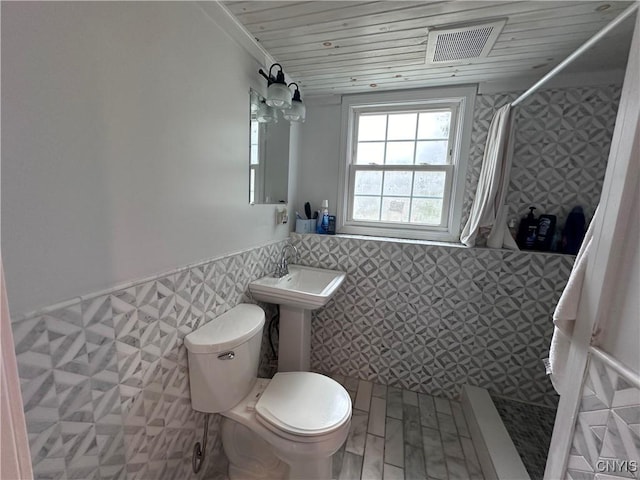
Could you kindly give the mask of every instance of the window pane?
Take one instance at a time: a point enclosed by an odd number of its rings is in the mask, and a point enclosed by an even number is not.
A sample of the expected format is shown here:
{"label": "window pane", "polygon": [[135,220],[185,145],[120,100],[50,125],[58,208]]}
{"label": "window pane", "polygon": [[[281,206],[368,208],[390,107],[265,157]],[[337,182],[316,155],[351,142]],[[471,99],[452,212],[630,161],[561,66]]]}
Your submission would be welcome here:
{"label": "window pane", "polygon": [[354,196],[353,216],[354,220],[370,220],[379,221],[380,198],[381,197]]}
{"label": "window pane", "polygon": [[406,222],[409,220],[410,198],[392,197],[383,197],[381,220],[389,222]]}
{"label": "window pane", "polygon": [[416,172],[414,180],[413,195],[415,197],[432,197],[443,198],[444,195],[446,172]]}
{"label": "window pane", "polygon": [[385,172],[384,179],[384,195],[403,196],[410,196],[411,192],[412,172],[394,171]]}
{"label": "window pane", "polygon": [[355,195],[380,195],[382,187],[382,172],[378,171],[359,171],[355,173]]}
{"label": "window pane", "polygon": [[387,143],[386,162],[387,165],[413,164],[414,150],[414,141],[409,142],[391,142]]}
{"label": "window pane", "polygon": [[375,140],[380,140],[384,141],[386,137],[386,123],[387,115],[360,115],[358,129],[358,141]]}
{"label": "window pane", "polygon": [[419,223],[433,225],[438,225],[441,223],[443,203],[442,199],[436,199],[414,198],[413,201],[411,215],[411,223]]}
{"label": "window pane", "polygon": [[258,146],[253,144],[250,148],[250,164],[252,165],[256,165],[259,163],[258,150]]}
{"label": "window pane", "polygon": [[448,139],[451,119],[451,112],[426,112],[421,114],[420,112],[418,126],[418,139]]}
{"label": "window pane", "polygon": [[448,154],[448,141],[417,141],[416,164],[427,164],[436,165],[447,164],[449,163]]}
{"label": "window pane", "polygon": [[390,140],[400,140],[415,139],[417,114],[412,112],[411,114],[395,114],[389,115],[387,139]]}
{"label": "window pane", "polygon": [[251,169],[250,172],[250,203],[255,203],[255,169]]}
{"label": "window pane", "polygon": [[385,142],[368,142],[366,143],[358,143],[357,152],[357,164],[384,164],[384,154]]}

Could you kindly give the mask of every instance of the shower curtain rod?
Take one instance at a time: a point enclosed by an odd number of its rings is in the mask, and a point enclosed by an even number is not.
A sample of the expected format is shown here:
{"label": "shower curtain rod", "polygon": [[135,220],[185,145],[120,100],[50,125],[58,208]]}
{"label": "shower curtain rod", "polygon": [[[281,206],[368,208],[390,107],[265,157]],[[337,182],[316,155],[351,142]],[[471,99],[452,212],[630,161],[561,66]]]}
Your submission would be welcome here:
{"label": "shower curtain rod", "polygon": [[511,103],[513,108],[533,93],[545,83],[557,74],[578,57],[596,43],[628,17],[638,8],[639,4],[635,1],[634,3],[582,45],[564,60],[550,71],[516,99]]}

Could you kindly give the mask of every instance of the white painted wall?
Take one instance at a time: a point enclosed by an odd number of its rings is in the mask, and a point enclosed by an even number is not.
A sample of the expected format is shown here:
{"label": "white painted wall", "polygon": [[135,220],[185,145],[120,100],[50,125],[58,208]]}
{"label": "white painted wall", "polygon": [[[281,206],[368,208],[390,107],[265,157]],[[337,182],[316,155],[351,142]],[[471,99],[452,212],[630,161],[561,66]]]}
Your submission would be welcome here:
{"label": "white painted wall", "polygon": [[[606,326],[606,332],[601,347],[605,351],[613,356],[632,370],[640,373],[640,232],[640,214],[635,209],[627,226],[624,245],[622,249],[622,260],[610,317]],[[639,186],[635,188],[635,198],[631,205],[640,206],[640,193]]]}
{"label": "white painted wall", "polygon": [[2,247],[10,307],[14,315],[70,298],[202,260],[287,237],[289,228],[275,226],[273,206],[252,206],[248,204],[249,87],[264,90],[257,63],[194,3],[131,2],[2,3]]}
{"label": "white painted wall", "polygon": [[298,193],[297,202],[292,204],[304,218],[304,203],[309,200],[313,210],[319,210],[323,199],[329,200],[329,209],[331,214],[335,214],[337,209],[338,195],[339,171],[341,159],[340,139],[341,135],[341,98],[337,96],[304,99],[308,104],[306,122],[300,126],[301,149],[298,170]]}

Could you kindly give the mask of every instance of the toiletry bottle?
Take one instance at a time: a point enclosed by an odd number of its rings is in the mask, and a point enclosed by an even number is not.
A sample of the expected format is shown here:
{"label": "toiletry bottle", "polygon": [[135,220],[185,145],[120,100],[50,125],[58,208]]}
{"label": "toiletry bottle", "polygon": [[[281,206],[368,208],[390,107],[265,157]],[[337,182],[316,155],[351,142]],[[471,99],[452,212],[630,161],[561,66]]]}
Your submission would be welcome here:
{"label": "toiletry bottle", "polygon": [[551,245],[551,251],[554,252],[559,252],[561,251],[562,241],[562,233],[560,228],[556,228]]}
{"label": "toiletry bottle", "polygon": [[544,214],[539,216],[535,244],[535,250],[546,251],[550,251],[555,231],[556,221],[556,216]]}
{"label": "toiletry bottle", "polygon": [[519,226],[517,242],[518,246],[522,249],[532,249],[534,246],[536,238],[537,224],[537,220],[534,215],[535,207],[529,207],[530,211],[527,216],[522,218]]}
{"label": "toiletry bottle", "polygon": [[577,255],[585,235],[586,229],[586,221],[583,209],[581,206],[575,206],[568,215],[563,231],[562,244],[562,253]]}
{"label": "toiletry bottle", "polygon": [[323,200],[322,204],[322,208],[321,212],[319,216],[317,233],[322,234],[327,234],[329,227],[329,219],[328,200]]}
{"label": "toiletry bottle", "polygon": [[329,215],[328,231],[326,232],[330,235],[335,235],[336,233],[336,219],[335,215]]}
{"label": "toiletry bottle", "polygon": [[508,223],[508,228],[514,240],[517,238],[518,232],[517,228],[516,227],[516,219],[514,219],[512,218]]}

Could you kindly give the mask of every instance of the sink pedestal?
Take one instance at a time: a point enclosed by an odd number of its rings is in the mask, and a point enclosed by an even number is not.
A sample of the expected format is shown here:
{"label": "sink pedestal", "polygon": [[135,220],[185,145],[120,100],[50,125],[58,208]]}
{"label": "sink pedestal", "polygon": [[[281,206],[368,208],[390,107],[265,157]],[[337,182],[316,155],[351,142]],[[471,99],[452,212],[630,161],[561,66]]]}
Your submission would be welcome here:
{"label": "sink pedestal", "polygon": [[297,371],[310,371],[311,310],[288,306],[280,304],[279,331],[278,366],[278,372]]}
{"label": "sink pedestal", "polygon": [[311,315],[311,311],[324,307],[333,296],[346,277],[346,273],[339,271],[296,265],[289,265],[289,274],[282,277],[267,276],[249,283],[249,290],[254,300],[280,305],[279,351],[278,358],[278,371],[282,372],[293,371],[310,371]]}

